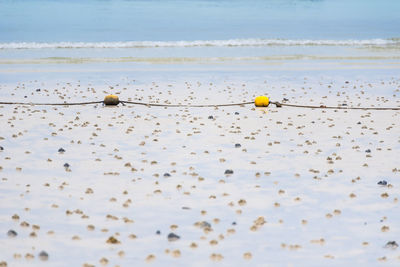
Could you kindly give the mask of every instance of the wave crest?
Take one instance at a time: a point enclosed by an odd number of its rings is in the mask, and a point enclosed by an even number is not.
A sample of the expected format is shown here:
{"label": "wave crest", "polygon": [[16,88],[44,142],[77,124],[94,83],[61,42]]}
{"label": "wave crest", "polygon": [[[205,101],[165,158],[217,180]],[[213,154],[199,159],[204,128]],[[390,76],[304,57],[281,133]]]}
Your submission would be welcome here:
{"label": "wave crest", "polygon": [[146,48],[169,47],[205,47],[209,46],[214,47],[229,47],[252,46],[377,46],[400,45],[400,40],[395,38],[390,39],[384,39],[348,40],[300,40],[278,39],[242,39],[220,40],[175,41],[138,41],[116,42],[43,42],[20,42],[0,43],[0,49],[43,49],[47,48],[54,49],[68,49],[91,48]]}

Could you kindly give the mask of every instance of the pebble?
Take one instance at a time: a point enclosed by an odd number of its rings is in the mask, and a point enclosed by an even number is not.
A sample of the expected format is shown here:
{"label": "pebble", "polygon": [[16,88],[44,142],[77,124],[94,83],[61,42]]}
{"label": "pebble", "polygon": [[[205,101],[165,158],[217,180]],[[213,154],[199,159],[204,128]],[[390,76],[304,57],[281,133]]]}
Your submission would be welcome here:
{"label": "pebble", "polygon": [[395,249],[399,246],[396,241],[388,241],[385,246],[385,248],[390,248]]}
{"label": "pebble", "polygon": [[377,184],[382,186],[386,186],[387,185],[387,181],[383,180],[381,182],[380,180]]}
{"label": "pebble", "polygon": [[229,169],[225,170],[224,174],[227,175],[233,174],[234,173],[233,170]]}
{"label": "pebble", "polygon": [[235,148],[240,148],[241,146],[241,144],[237,143],[235,144]]}
{"label": "pebble", "polygon": [[47,252],[43,251],[42,250],[39,254],[39,256],[40,260],[44,261],[48,260],[49,256]]}
{"label": "pebble", "polygon": [[171,174],[167,173],[163,173],[165,174],[162,176],[167,177],[171,177]]}
{"label": "pebble", "polygon": [[18,235],[16,231],[11,229],[11,231],[10,229],[7,233],[8,237],[16,237]]}
{"label": "pebble", "polygon": [[0,147],[0,151],[3,151],[4,149],[1,145]]}
{"label": "pebble", "polygon": [[208,116],[208,119],[214,119],[214,117],[212,116]]}
{"label": "pebble", "polygon": [[368,149],[364,151],[367,153],[371,153],[371,151],[372,150]]}
{"label": "pebble", "polygon": [[168,241],[173,242],[171,241],[176,241],[180,239],[180,236],[177,235],[173,233],[169,233],[167,239],[168,237]]}
{"label": "pebble", "polygon": [[65,151],[65,149],[61,148],[59,148],[58,152],[60,153],[64,153]]}
{"label": "pebble", "polygon": [[66,168],[69,168],[71,166],[67,163],[66,162],[63,166]]}
{"label": "pebble", "polygon": [[160,235],[161,233],[160,229],[159,231],[158,229],[156,232],[157,235]]}
{"label": "pebble", "polygon": [[239,115],[239,112],[235,112],[235,115]]}

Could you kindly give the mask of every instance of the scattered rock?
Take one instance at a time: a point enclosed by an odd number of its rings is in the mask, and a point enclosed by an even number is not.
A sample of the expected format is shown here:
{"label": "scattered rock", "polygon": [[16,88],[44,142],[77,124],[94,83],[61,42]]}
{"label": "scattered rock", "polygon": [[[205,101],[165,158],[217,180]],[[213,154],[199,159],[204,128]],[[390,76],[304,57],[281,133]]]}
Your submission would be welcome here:
{"label": "scattered rock", "polygon": [[214,117],[213,116],[209,116],[208,119],[214,119]]}
{"label": "scattered rock", "polygon": [[120,244],[121,242],[117,239],[114,237],[113,236],[109,237],[109,238],[106,242],[106,243],[113,244]]}
{"label": "scattered rock", "polygon": [[10,229],[7,233],[8,237],[16,237],[18,235],[17,232],[11,229],[11,231]]}
{"label": "scattered rock", "polygon": [[65,167],[63,168],[69,168],[71,166],[67,163],[66,162],[63,166]]}
{"label": "scattered rock", "polygon": [[385,248],[390,248],[395,249],[399,246],[396,241],[388,241],[385,246]]}
{"label": "scattered rock", "polygon": [[8,266],[7,263],[8,262],[2,261],[0,263],[0,267],[7,267]]}
{"label": "scattered rock", "polygon": [[171,174],[167,173],[163,173],[165,174],[162,176],[167,177],[171,177]]}
{"label": "scattered rock", "polygon": [[229,169],[225,170],[224,174],[227,175],[233,174],[234,173],[233,170]]}
{"label": "scattered rock", "polygon": [[235,148],[240,148],[241,146],[241,144],[237,143],[235,144]]}
{"label": "scattered rock", "polygon": [[1,145],[0,147],[0,151],[3,151],[4,149]]}
{"label": "scattered rock", "polygon": [[239,115],[239,112],[235,112],[235,115]]}
{"label": "scattered rock", "polygon": [[371,153],[371,151],[372,150],[368,149],[364,151],[367,153]]}
{"label": "scattered rock", "polygon": [[159,231],[158,229],[156,232],[157,235],[160,235],[161,233],[160,229]]}
{"label": "scattered rock", "polygon": [[386,186],[387,185],[387,181],[385,180],[381,180],[383,181],[379,181],[377,184],[382,186]]}
{"label": "scattered rock", "polygon": [[60,153],[64,153],[65,151],[65,149],[61,148],[59,148],[58,152]]}
{"label": "scattered rock", "polygon": [[47,261],[49,257],[48,253],[44,251],[41,251],[39,254],[39,259],[43,261]]}
{"label": "scattered rock", "polygon": [[179,240],[180,238],[181,237],[173,233],[169,233],[171,234],[168,234],[168,241],[172,242],[175,241]]}

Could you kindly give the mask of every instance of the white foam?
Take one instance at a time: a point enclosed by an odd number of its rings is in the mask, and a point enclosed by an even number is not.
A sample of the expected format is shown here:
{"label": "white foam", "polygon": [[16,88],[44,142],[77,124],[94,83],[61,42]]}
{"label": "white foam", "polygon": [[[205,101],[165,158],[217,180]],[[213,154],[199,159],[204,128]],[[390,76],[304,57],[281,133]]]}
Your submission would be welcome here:
{"label": "white foam", "polygon": [[0,49],[41,49],[45,48],[56,49],[62,49],[97,48],[146,48],[169,47],[205,47],[207,46],[222,47],[259,46],[375,46],[400,45],[400,39],[384,39],[348,40],[300,40],[278,39],[232,39],[230,40],[208,40],[186,41],[139,41],[117,42],[33,42],[20,42],[0,43]]}

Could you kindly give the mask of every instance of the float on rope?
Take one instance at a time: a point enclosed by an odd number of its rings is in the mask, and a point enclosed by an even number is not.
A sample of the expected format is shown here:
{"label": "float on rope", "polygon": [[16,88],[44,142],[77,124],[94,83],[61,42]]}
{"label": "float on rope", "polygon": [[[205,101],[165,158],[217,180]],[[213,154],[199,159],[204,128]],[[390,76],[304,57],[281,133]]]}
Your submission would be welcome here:
{"label": "float on rope", "polygon": [[110,94],[110,95],[105,96],[104,100],[103,101],[104,105],[118,105],[120,102],[118,96]]}
{"label": "float on rope", "polygon": [[268,107],[268,106],[270,102],[268,97],[266,96],[259,96],[255,98],[254,103],[256,107]]}

